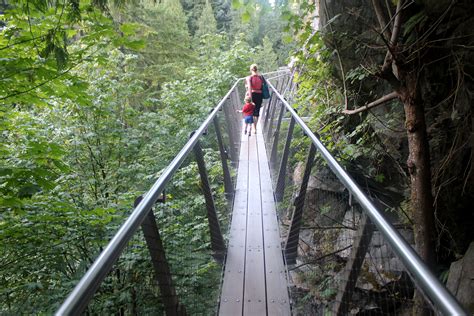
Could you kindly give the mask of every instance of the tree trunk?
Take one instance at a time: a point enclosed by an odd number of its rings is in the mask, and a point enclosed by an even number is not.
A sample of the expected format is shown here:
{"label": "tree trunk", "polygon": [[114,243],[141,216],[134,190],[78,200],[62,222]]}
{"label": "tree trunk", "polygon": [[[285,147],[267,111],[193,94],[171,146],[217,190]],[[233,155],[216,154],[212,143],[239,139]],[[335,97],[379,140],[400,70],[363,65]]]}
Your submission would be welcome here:
{"label": "tree trunk", "polygon": [[401,99],[404,105],[406,120],[406,127],[408,139],[409,155],[407,162],[410,175],[411,185],[411,207],[415,229],[415,239],[417,251],[427,264],[431,266],[434,264],[434,211],[431,178],[431,174],[429,146],[426,129],[426,125],[424,113],[424,107],[420,97],[415,76],[406,75],[405,86],[400,89]]}
{"label": "tree trunk", "polygon": [[[413,217],[415,242],[417,251],[420,256],[431,269],[435,263],[434,238],[435,225],[434,218],[434,210],[431,177],[431,167],[429,145],[426,129],[426,125],[424,111],[424,106],[420,96],[416,74],[406,73],[402,79],[404,83],[400,89],[399,94],[404,106],[409,153],[407,164],[409,171],[411,183],[411,212]],[[423,298],[420,293],[416,293],[414,301],[413,315],[427,315],[431,314],[425,303]]]}

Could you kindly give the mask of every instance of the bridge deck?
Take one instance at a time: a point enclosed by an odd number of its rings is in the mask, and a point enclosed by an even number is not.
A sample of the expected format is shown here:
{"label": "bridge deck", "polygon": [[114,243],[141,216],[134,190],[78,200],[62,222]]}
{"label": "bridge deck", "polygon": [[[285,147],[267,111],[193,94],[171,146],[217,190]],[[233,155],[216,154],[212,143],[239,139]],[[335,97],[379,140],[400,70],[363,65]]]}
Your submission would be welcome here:
{"label": "bridge deck", "polygon": [[290,315],[290,307],[287,286],[287,282],[280,242],[279,230],[268,162],[261,130],[259,124],[257,133],[249,137],[242,134],[242,138],[230,235],[219,311],[219,315]]}

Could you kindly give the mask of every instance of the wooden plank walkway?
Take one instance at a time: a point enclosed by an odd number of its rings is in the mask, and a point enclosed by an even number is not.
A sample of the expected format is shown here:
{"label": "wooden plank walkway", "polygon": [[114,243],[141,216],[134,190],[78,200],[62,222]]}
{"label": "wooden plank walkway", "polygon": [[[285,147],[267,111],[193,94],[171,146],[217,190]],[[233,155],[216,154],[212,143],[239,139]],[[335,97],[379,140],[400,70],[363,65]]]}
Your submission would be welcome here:
{"label": "wooden plank walkway", "polygon": [[261,129],[259,124],[257,133],[250,136],[242,135],[237,181],[228,249],[219,309],[219,315],[290,315],[290,308],[286,276],[281,247],[279,230],[268,162]]}

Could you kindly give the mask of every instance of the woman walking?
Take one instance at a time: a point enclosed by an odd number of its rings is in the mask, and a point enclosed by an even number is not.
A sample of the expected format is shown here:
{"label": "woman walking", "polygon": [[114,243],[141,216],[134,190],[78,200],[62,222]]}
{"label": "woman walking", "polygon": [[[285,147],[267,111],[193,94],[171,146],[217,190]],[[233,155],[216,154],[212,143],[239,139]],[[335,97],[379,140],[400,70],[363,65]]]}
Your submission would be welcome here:
{"label": "woman walking", "polygon": [[253,113],[253,117],[254,131],[256,134],[256,128],[263,99],[262,88],[264,79],[262,77],[258,72],[258,67],[255,63],[250,66],[251,75],[246,78],[246,85],[247,91],[245,95],[251,97],[252,102],[256,105]]}

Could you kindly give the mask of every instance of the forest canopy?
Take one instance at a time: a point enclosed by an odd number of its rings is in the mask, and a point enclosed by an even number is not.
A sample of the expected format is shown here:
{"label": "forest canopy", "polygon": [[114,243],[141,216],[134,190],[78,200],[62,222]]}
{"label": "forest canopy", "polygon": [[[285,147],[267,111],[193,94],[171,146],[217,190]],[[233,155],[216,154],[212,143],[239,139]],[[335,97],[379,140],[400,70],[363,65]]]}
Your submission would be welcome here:
{"label": "forest canopy", "polygon": [[[134,199],[145,192],[187,140],[190,132],[196,128],[237,78],[247,75],[249,64],[258,63],[263,71],[271,71],[286,63],[290,48],[282,40],[281,8],[262,1],[238,5],[225,0],[101,1],[66,0],[62,1],[24,0],[0,2],[0,122],[1,129],[0,158],[0,314],[49,314],[55,311],[132,209]],[[160,300],[142,237],[136,237],[89,307],[88,312],[108,313],[109,309],[142,313],[157,313],[146,300]],[[175,213],[158,212],[158,221],[168,229],[164,232],[165,243],[178,247],[189,247],[189,240],[204,240],[203,248],[209,248],[209,237],[202,213],[203,198],[199,190],[195,164],[189,162],[180,170],[173,188],[165,208]],[[208,258],[197,258],[187,265],[178,257],[171,256],[170,262],[179,262],[177,274],[196,273],[192,280],[181,277],[176,283],[188,285],[195,294],[189,312],[207,314],[210,307],[204,298],[208,279],[219,279],[219,266]],[[218,159],[216,152],[205,151],[212,180],[221,174],[212,170]],[[136,289],[137,279],[145,285]],[[125,294],[117,296],[111,294],[118,291]]]}

